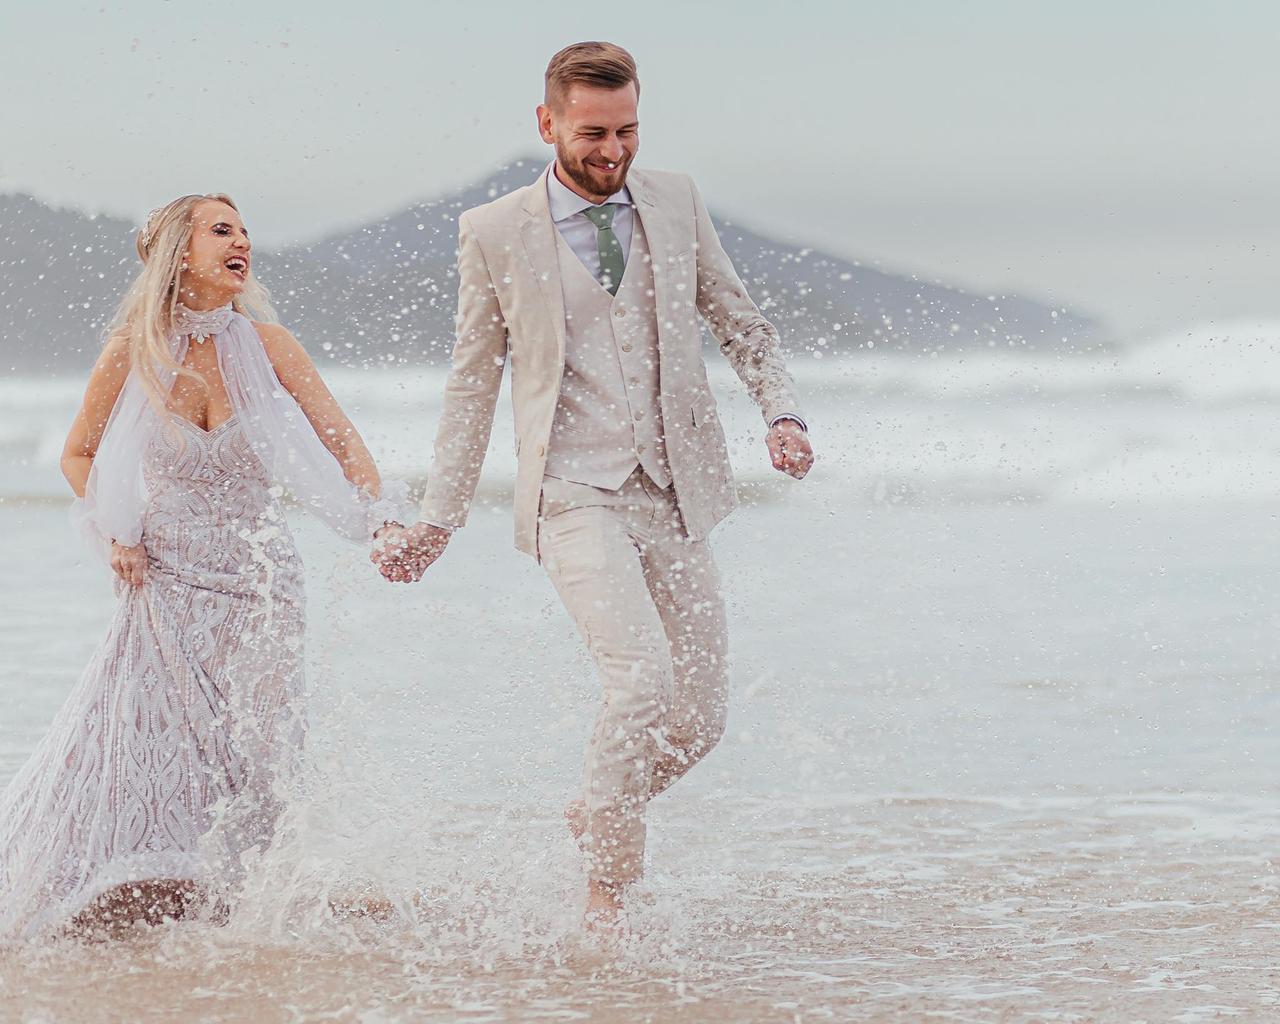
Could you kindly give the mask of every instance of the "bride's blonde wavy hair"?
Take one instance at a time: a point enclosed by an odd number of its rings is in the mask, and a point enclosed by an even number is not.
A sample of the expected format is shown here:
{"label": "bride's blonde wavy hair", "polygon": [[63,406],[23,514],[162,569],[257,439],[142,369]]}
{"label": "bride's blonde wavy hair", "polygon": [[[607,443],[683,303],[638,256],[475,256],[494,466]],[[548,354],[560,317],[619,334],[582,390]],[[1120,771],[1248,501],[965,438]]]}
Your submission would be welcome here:
{"label": "bride's blonde wavy hair", "polygon": [[[130,286],[119,307],[108,334],[108,340],[125,339],[131,369],[136,370],[151,401],[163,409],[168,399],[163,378],[166,370],[204,382],[200,375],[178,364],[171,355],[169,339],[173,333],[186,254],[193,232],[192,214],[198,204],[207,200],[217,200],[240,212],[234,201],[226,194],[184,195],[151,212],[136,239],[136,249],[144,266]],[[233,301],[233,309],[255,321],[271,323],[279,322],[266,289],[250,274],[243,290]]]}

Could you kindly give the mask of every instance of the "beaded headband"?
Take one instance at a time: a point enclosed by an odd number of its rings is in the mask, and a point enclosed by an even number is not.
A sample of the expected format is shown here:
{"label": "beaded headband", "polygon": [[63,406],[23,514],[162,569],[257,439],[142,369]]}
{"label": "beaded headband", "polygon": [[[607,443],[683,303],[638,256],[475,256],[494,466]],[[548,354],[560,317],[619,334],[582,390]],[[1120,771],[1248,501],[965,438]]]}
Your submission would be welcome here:
{"label": "beaded headband", "polygon": [[144,251],[149,250],[154,238],[156,227],[156,222],[161,214],[175,205],[190,199],[219,199],[224,198],[216,194],[190,194],[171,201],[149,212],[139,237],[140,245]]}
{"label": "beaded headband", "polygon": [[150,212],[147,217],[142,230],[140,239],[143,249],[148,250],[152,242],[154,232],[153,223],[157,217],[169,204],[165,204],[165,206],[157,207]]}

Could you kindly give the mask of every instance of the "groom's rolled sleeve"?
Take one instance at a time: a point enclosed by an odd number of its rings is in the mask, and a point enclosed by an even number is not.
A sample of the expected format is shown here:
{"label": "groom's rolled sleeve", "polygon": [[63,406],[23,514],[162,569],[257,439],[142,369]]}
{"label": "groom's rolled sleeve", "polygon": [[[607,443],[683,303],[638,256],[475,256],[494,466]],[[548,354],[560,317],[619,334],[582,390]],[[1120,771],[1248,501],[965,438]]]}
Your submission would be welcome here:
{"label": "groom's rolled sleeve", "polygon": [[456,323],[456,339],[432,461],[421,509],[421,519],[452,530],[464,525],[473,499],[490,436],[507,353],[507,331],[490,272],[479,242],[465,212],[459,219],[459,293]]}
{"label": "groom's rolled sleeve", "polygon": [[696,220],[697,266],[696,304],[699,312],[719,342],[719,346],[761,411],[765,421],[771,426],[780,419],[789,418],[804,424],[793,380],[782,359],[778,333],[752,300],[723,247],[696,185],[690,180]]}

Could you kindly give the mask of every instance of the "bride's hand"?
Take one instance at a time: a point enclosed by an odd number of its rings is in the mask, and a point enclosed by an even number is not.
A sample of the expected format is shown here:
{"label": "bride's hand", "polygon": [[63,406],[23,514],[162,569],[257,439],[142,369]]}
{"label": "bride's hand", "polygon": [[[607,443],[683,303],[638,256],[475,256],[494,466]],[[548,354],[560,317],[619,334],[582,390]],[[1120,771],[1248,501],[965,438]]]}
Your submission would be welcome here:
{"label": "bride's hand", "polygon": [[111,567],[124,582],[132,586],[140,586],[143,582],[146,574],[147,558],[145,547],[141,544],[131,547],[127,547],[112,541],[110,562]]}

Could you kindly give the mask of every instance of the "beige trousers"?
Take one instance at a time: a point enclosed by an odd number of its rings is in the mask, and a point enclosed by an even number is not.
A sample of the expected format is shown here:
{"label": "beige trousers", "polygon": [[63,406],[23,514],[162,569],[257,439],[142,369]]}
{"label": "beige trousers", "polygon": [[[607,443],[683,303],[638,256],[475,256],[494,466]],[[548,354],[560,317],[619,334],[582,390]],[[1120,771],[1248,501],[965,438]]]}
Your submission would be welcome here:
{"label": "beige trousers", "polygon": [[548,477],[544,480],[538,551],[552,582],[583,637],[597,667],[604,699],[587,749],[584,784],[588,831],[583,843],[591,878],[620,886],[642,875],[647,801],[681,777],[714,746],[723,733],[727,709],[727,626],[718,573],[707,541],[688,540],[671,489],[661,489],[638,468],[618,491],[610,491]]}

